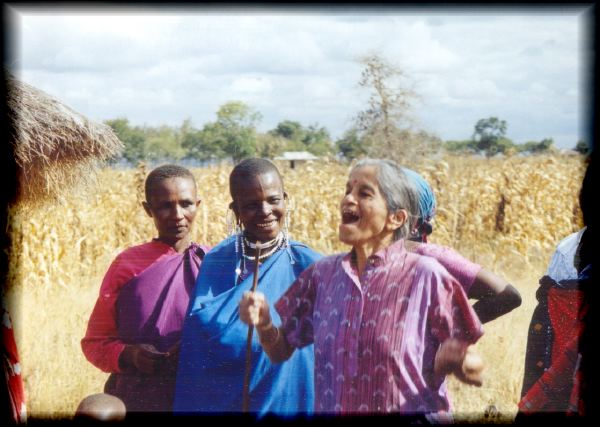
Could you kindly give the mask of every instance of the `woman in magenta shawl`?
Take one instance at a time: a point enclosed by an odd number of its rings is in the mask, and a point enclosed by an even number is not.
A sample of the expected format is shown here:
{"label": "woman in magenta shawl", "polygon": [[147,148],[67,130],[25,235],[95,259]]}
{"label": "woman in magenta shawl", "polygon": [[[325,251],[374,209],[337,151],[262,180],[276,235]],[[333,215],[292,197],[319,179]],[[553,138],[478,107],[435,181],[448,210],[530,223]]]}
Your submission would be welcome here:
{"label": "woman in magenta shawl", "polygon": [[154,222],[159,236],[149,242],[126,249],[115,258],[104,278],[96,304],[90,317],[85,337],[81,341],[82,349],[87,359],[98,368],[111,374],[103,391],[122,399],[128,412],[171,412],[180,337],[185,314],[202,259],[208,248],[191,242],[190,232],[200,203],[194,177],[188,169],[175,165],[163,165],[153,170],[146,179],[144,209]]}

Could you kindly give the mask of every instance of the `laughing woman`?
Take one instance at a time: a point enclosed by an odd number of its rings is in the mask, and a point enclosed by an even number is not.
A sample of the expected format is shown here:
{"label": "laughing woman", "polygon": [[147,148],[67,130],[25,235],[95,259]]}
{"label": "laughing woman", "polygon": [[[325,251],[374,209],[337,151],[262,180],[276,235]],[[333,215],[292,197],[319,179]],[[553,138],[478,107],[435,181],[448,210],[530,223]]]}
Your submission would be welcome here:
{"label": "laughing woman", "polygon": [[366,159],[358,163],[351,171],[341,203],[340,241],[353,246],[349,253],[326,257],[305,270],[275,306],[278,317],[273,317],[267,301],[277,301],[259,292],[246,292],[240,303],[240,319],[256,326],[263,348],[274,363],[281,362],[314,343],[315,359],[315,412],[332,414],[379,413],[426,414],[434,417],[449,415],[450,405],[447,395],[445,378],[450,372],[466,383],[481,385],[482,362],[469,346],[483,334],[482,328],[461,287],[435,259],[406,251],[404,240],[409,234],[410,216],[417,212],[415,191],[398,165],[390,161]]}
{"label": "laughing woman", "polygon": [[[215,247],[204,259],[184,327],[177,379],[174,411],[190,414],[199,412],[226,413],[242,411],[246,343],[248,327],[239,320],[238,303],[243,293],[252,288],[256,241],[260,244],[258,287],[269,299],[278,300],[304,269],[321,257],[305,245],[288,239],[286,223],[286,195],[281,177],[275,165],[267,159],[246,159],[234,168],[230,176],[231,207],[236,216],[238,232]],[[313,369],[314,363],[312,345],[295,353],[287,364],[272,364],[263,351],[254,333],[249,400],[249,409],[252,413],[289,415],[312,412],[314,402]],[[279,315],[273,310],[269,316],[279,322]]]}

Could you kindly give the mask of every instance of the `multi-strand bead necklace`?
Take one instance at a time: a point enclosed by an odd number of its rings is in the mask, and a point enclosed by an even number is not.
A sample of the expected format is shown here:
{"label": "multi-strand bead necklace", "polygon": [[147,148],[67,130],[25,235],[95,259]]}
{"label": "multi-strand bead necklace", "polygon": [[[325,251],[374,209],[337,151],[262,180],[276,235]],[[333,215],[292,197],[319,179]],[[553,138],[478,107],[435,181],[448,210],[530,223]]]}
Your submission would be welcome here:
{"label": "multi-strand bead necklace", "polygon": [[[280,249],[285,246],[286,241],[284,232],[280,232],[274,239],[263,243],[254,243],[248,240],[245,236],[241,236],[241,249],[243,260],[243,269],[245,272],[245,260],[249,260],[254,261],[255,257],[247,254],[247,250],[250,249],[256,250],[260,248],[261,252],[259,256],[259,261],[267,258]],[[242,269],[236,267],[236,273],[238,277],[242,274]],[[270,248],[270,249],[263,252],[263,250]]]}

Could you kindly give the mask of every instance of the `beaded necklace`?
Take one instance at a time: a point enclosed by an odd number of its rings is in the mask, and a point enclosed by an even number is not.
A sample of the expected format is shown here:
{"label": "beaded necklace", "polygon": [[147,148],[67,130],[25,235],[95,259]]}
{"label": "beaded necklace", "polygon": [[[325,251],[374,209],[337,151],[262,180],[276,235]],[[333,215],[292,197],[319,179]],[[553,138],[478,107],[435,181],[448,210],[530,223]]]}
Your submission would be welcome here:
{"label": "beaded necklace", "polygon": [[[264,259],[270,256],[278,250],[287,245],[286,233],[280,232],[275,238],[267,242],[257,244],[250,242],[241,232],[236,239],[236,253],[238,247],[241,249],[242,259],[241,267],[236,268],[235,272],[238,278],[238,283],[241,279],[241,274],[246,271],[246,260],[254,260],[254,257],[246,254],[246,248],[255,249],[260,248],[262,253],[259,256],[259,261]],[[273,248],[265,252],[262,252],[262,250],[268,248],[271,247]]]}
{"label": "beaded necklace", "polygon": [[242,252],[243,257],[249,260],[253,260],[254,257],[246,254],[246,245],[250,248],[255,249],[260,248],[262,252],[262,250],[266,248],[273,247],[270,250],[263,252],[259,255],[259,260],[265,259],[281,248],[284,241],[283,233],[279,233],[273,240],[258,245],[251,242],[247,240],[245,236],[243,237]]}
{"label": "beaded necklace", "polygon": [[249,241],[244,235],[243,240],[248,247],[252,249],[256,249],[259,248],[262,250],[276,244],[280,239],[281,241],[281,233],[279,233],[275,238],[270,241],[262,243],[256,244],[250,241]]}

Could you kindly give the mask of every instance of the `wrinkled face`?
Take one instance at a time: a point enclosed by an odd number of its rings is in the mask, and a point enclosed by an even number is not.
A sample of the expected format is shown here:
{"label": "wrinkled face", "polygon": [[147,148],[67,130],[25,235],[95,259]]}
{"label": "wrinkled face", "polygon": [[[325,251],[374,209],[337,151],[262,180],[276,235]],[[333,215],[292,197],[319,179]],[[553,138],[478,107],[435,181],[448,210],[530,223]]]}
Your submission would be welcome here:
{"label": "wrinkled face", "polygon": [[194,183],[191,179],[179,177],[174,177],[163,180],[155,184],[151,190],[149,200],[143,203],[145,209],[148,215],[153,218],[159,236],[159,240],[170,245],[174,245],[178,241],[188,238],[200,201],[197,197],[196,187]]}
{"label": "wrinkled face", "polygon": [[285,213],[285,196],[281,180],[276,172],[269,172],[255,176],[237,184],[235,189],[233,207],[234,211],[244,227],[247,236],[250,240],[264,242],[271,240],[277,236],[281,228]]}
{"label": "wrinkled face", "polygon": [[385,200],[379,189],[378,183],[376,178],[377,172],[374,166],[364,166],[353,171],[350,175],[346,185],[345,195],[341,202],[341,223],[339,227],[339,237],[341,241],[355,247],[363,245],[379,246],[383,244],[387,247],[389,237],[390,217]]}

